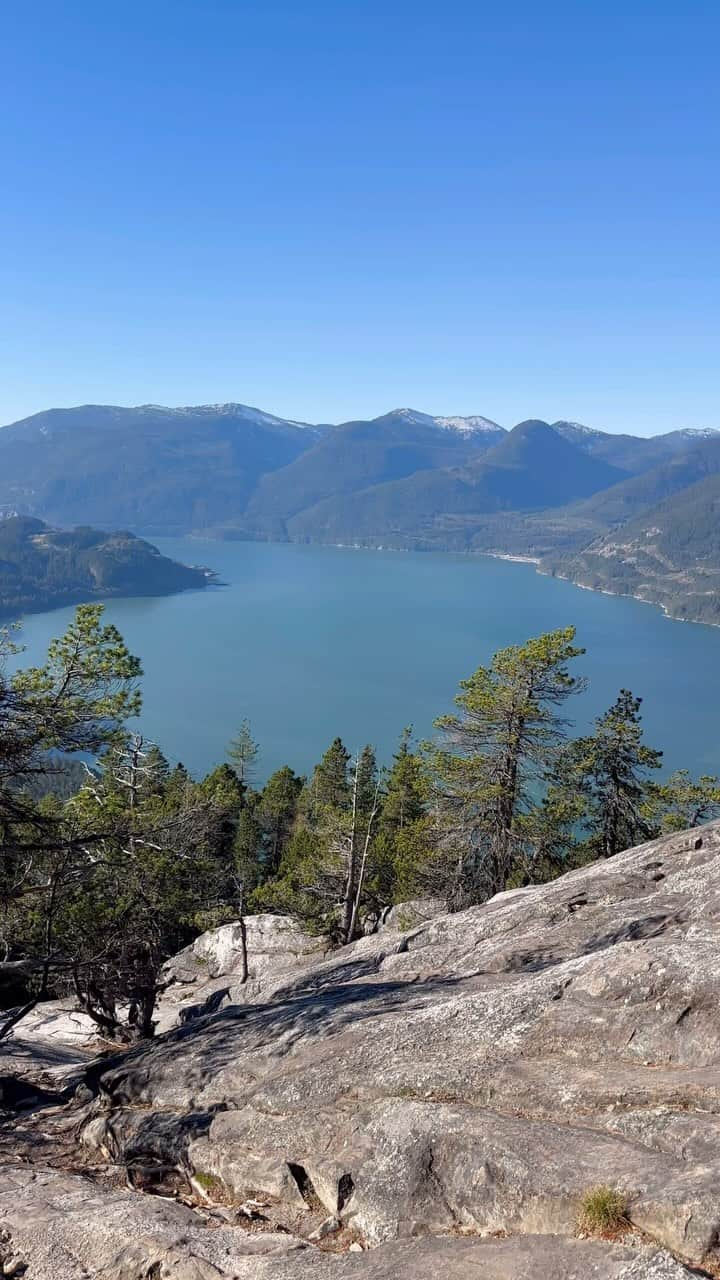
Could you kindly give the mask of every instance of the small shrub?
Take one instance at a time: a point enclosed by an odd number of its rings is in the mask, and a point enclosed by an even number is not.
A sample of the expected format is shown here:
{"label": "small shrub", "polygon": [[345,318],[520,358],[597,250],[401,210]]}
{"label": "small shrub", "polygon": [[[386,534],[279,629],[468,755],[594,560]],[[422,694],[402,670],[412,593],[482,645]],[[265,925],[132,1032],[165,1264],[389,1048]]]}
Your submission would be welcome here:
{"label": "small shrub", "polygon": [[628,1226],[626,1198],[620,1193],[607,1185],[601,1185],[588,1190],[582,1199],[578,1216],[578,1226],[582,1233],[595,1236],[615,1236],[622,1233]]}
{"label": "small shrub", "polygon": [[225,1189],[222,1180],[214,1174],[202,1171],[195,1171],[192,1175],[192,1179],[201,1189],[204,1193],[210,1197],[220,1198]]}

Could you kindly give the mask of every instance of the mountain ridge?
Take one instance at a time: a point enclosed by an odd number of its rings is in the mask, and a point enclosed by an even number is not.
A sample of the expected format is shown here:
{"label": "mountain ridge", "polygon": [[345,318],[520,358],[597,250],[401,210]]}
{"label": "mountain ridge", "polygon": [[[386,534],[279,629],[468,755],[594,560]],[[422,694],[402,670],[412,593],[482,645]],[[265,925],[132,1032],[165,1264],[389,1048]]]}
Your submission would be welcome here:
{"label": "mountain ridge", "polygon": [[[213,537],[304,541],[525,555],[540,561],[545,570],[588,580],[587,564],[576,558],[586,548],[597,570],[599,539],[720,470],[720,433],[711,428],[685,428],[650,437],[608,433],[572,420],[528,419],[509,430],[483,415],[432,415],[405,406],[374,418],[335,424],[303,423],[235,402],[194,406],[86,406],[47,410],[0,429],[0,516],[32,516],[60,526],[89,525],[107,529],[124,528],[149,537],[197,534]],[[672,573],[688,575],[687,589],[669,605],[682,616],[714,616],[714,591],[697,604],[707,585],[703,546],[692,546],[693,525],[682,502],[662,516],[683,526],[682,538],[666,528],[663,537],[675,547]],[[603,567],[615,566],[616,585],[623,590],[629,580],[617,552],[603,553]],[[643,561],[658,579],[661,560]],[[715,510],[709,497],[704,509],[709,519]],[[657,581],[647,589],[661,595]]]}

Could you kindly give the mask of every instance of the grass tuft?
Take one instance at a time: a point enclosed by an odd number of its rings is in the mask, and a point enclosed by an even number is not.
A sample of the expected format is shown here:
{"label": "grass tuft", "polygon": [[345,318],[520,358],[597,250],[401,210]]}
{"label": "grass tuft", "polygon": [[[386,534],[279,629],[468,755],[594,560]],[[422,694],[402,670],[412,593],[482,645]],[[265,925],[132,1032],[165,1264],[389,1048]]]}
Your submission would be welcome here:
{"label": "grass tuft", "polygon": [[608,1185],[600,1185],[588,1190],[582,1199],[578,1216],[578,1225],[581,1232],[586,1235],[610,1237],[619,1235],[628,1228],[627,1203],[623,1195]]}

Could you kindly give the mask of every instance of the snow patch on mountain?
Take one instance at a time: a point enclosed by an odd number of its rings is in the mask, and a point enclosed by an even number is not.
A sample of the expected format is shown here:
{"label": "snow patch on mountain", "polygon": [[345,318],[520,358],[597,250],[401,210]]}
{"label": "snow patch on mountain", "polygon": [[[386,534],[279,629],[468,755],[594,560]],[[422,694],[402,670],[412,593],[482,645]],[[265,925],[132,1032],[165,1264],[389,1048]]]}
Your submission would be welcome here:
{"label": "snow patch on mountain", "polygon": [[171,407],[153,404],[137,406],[136,412],[154,414],[166,414],[170,416],[221,416],[235,418],[260,425],[290,426],[303,429],[314,429],[313,424],[282,418],[254,407],[232,402],[215,404]]}
{"label": "snow patch on mountain", "polygon": [[694,438],[698,439],[707,438],[713,438],[720,435],[720,429],[714,428],[683,428],[674,433],[685,438]]}
{"label": "snow patch on mountain", "polygon": [[561,434],[568,438],[576,437],[580,435],[587,437],[604,435],[604,433],[596,429],[575,421],[562,420],[552,424],[553,428]]}
{"label": "snow patch on mountain", "polygon": [[477,415],[467,416],[435,416],[408,408],[401,408],[392,411],[389,416],[400,418],[412,425],[434,427],[466,434],[472,434],[486,432],[495,432],[505,430],[499,424],[482,416]]}

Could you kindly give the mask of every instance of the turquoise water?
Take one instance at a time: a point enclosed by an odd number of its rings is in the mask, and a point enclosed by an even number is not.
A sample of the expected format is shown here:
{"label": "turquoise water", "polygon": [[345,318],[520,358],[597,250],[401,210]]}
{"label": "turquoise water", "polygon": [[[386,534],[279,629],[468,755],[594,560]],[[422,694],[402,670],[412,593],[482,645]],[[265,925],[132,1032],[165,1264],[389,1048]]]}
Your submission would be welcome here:
{"label": "turquoise water", "polygon": [[[720,629],[670,621],[649,605],[592,593],[536,574],[531,566],[478,557],[364,551],[279,544],[224,543],[187,539],[156,539],[164,553],[216,569],[227,586],[170,597],[111,601],[106,612],[144,663],[142,727],[174,761],[180,759],[194,772],[204,772],[223,758],[225,746],[246,716],[261,747],[259,780],[284,763],[307,772],[337,733],[352,750],[369,740],[387,760],[404,725],[412,723],[419,737],[429,733],[433,718],[449,708],[458,683],[499,648],[552,628],[574,624],[588,653],[577,665],[590,679],[588,691],[571,703],[571,713],[581,729],[613,700],[622,685],[643,697],[648,742],[665,750],[667,766],[720,772]],[[24,619],[25,663],[42,661],[49,638],[61,632],[73,611],[64,609]]]}

